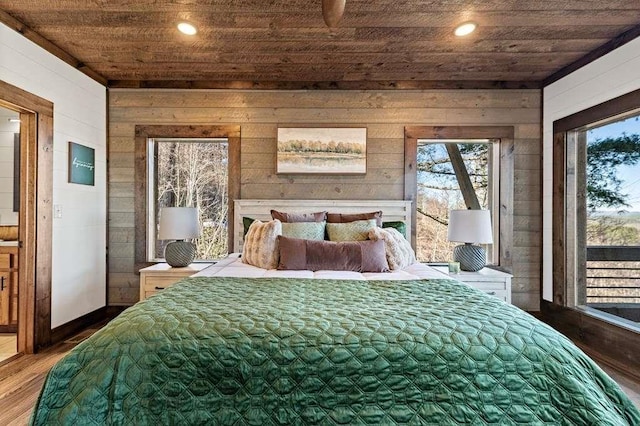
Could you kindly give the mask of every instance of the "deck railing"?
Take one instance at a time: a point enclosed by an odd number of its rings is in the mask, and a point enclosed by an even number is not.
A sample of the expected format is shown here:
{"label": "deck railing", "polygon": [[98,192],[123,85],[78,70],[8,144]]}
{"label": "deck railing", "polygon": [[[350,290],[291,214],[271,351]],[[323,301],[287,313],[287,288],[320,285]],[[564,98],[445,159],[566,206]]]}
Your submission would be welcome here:
{"label": "deck railing", "polygon": [[587,247],[586,301],[586,305],[597,304],[613,304],[617,305],[640,304],[640,247],[613,247],[609,246],[603,247]]}

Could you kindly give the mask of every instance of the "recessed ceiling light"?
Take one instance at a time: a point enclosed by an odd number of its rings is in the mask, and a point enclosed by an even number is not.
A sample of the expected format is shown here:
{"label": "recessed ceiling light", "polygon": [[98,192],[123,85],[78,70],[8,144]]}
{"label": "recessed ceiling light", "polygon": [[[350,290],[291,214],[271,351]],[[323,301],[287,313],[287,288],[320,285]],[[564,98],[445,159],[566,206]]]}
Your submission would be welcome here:
{"label": "recessed ceiling light", "polygon": [[178,30],[184,34],[189,35],[194,35],[197,33],[197,29],[191,24],[184,22],[182,22],[178,24]]}
{"label": "recessed ceiling light", "polygon": [[465,22],[457,27],[454,31],[455,36],[460,36],[460,37],[468,35],[473,32],[477,28],[477,24],[473,22]]}

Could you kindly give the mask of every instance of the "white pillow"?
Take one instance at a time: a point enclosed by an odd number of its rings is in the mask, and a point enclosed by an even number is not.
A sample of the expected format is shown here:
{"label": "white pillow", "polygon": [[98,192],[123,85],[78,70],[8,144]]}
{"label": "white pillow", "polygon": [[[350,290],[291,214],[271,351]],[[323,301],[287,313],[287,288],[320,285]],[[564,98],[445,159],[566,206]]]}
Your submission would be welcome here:
{"label": "white pillow", "polygon": [[244,239],[244,243],[242,255],[242,262],[265,269],[274,269],[278,266],[279,258],[278,236],[282,234],[282,223],[276,219],[269,222],[264,223],[256,219],[250,226]]}
{"label": "white pillow", "polygon": [[416,262],[415,253],[410,244],[399,231],[393,228],[381,228],[377,227],[370,230],[368,235],[370,240],[384,240],[387,259],[390,269],[393,270],[402,269]]}

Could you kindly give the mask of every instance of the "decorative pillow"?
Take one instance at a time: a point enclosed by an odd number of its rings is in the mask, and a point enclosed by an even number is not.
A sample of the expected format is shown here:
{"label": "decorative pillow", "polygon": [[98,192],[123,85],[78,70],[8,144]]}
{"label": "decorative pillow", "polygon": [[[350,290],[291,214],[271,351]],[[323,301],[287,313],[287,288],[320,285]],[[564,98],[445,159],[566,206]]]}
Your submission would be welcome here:
{"label": "decorative pillow", "polygon": [[356,241],[342,242],[320,241],[297,239],[279,236],[280,261],[277,269],[298,270],[334,270],[364,272],[385,272],[389,270],[386,258],[384,245],[383,241]]}
{"label": "decorative pillow", "polygon": [[312,213],[292,213],[280,212],[275,210],[271,210],[272,219],[277,219],[284,223],[301,222],[322,222],[326,221],[327,211]]}
{"label": "decorative pillow", "polygon": [[402,269],[416,262],[415,254],[409,242],[394,228],[375,228],[370,230],[368,235],[371,240],[384,241],[387,259],[389,266],[391,270]]}
{"label": "decorative pillow", "polygon": [[251,225],[255,220],[255,219],[248,217],[244,217],[242,218],[243,224],[243,237],[246,236],[247,233]]}
{"label": "decorative pillow", "polygon": [[325,232],[325,226],[326,222],[304,222],[282,223],[282,235],[286,237],[293,238],[313,240],[324,240]]}
{"label": "decorative pillow", "polygon": [[327,213],[327,222],[332,223],[341,223],[372,219],[376,219],[376,225],[381,227],[382,223],[382,211],[374,211],[376,212],[364,213],[353,214],[331,213]]}
{"label": "decorative pillow", "polygon": [[259,220],[255,220],[251,225],[244,239],[244,243],[242,255],[242,262],[265,269],[273,269],[277,267],[279,254],[278,245],[278,238],[282,233],[282,225],[279,219],[264,223]]}
{"label": "decorative pillow", "polygon": [[368,239],[368,234],[370,230],[376,227],[376,219],[371,219],[367,220],[361,220],[344,223],[326,223],[327,233],[330,241],[362,241]]}
{"label": "decorative pillow", "polygon": [[382,223],[382,228],[393,228],[395,229],[402,234],[405,238],[405,240],[407,236],[406,233],[406,223],[402,221],[387,221]]}

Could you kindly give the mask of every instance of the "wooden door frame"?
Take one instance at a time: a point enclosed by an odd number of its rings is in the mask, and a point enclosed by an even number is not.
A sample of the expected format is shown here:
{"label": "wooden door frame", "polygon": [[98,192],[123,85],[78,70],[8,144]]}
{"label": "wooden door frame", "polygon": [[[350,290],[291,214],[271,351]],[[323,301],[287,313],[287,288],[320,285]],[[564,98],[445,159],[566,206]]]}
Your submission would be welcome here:
{"label": "wooden door frame", "polygon": [[20,113],[21,124],[20,141],[21,156],[19,232],[19,242],[18,313],[17,348],[19,353],[33,354],[40,348],[49,346],[51,341],[51,299],[52,255],[53,139],[53,103],[0,80],[1,105]]}

